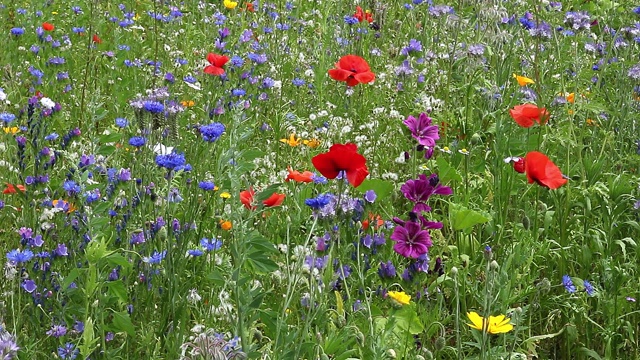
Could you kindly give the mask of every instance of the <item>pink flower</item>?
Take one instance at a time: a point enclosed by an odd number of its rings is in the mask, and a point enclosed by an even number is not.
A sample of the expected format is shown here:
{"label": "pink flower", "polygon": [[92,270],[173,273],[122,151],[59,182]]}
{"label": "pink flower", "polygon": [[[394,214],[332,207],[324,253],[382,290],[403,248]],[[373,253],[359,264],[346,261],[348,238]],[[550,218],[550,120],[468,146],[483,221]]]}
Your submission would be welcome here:
{"label": "pink flower", "polygon": [[417,259],[420,256],[428,253],[428,249],[433,245],[428,231],[422,229],[421,224],[412,221],[408,221],[403,224],[395,227],[390,239],[396,242],[393,248],[397,253],[405,257]]}
{"label": "pink flower", "polygon": [[437,125],[432,125],[432,119],[428,117],[426,113],[421,113],[418,119],[410,115],[403,123],[409,128],[411,132],[413,137],[417,140],[420,145],[431,147],[435,147],[435,141],[440,139],[439,134],[439,130]]}

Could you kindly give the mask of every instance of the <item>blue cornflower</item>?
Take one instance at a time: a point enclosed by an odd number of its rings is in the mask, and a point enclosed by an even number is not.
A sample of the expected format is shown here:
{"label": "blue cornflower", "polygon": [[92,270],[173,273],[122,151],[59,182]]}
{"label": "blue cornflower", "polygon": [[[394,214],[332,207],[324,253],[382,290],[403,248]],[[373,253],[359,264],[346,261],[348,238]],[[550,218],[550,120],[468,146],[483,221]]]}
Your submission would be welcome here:
{"label": "blue cornflower", "polygon": [[271,78],[270,77],[266,77],[262,82],[261,87],[265,89],[268,89],[274,86],[275,85],[275,81]]}
{"label": "blue cornflower", "polygon": [[135,245],[141,244],[145,242],[146,241],[145,239],[144,232],[142,231],[138,231],[136,232],[135,232],[131,235],[130,244]]}
{"label": "blue cornflower", "polygon": [[306,199],[305,204],[315,210],[321,209],[322,208],[328,204],[329,204],[332,198],[332,195],[328,194],[320,194],[315,198]]}
{"label": "blue cornflower", "polygon": [[37,285],[36,284],[33,280],[29,279],[25,280],[24,280],[21,286],[27,292],[31,294],[32,293],[37,289]]}
{"label": "blue cornflower", "polygon": [[208,142],[214,142],[223,134],[225,130],[225,126],[220,123],[210,123],[212,124],[204,125],[200,126],[199,130],[204,140]]}
{"label": "blue cornflower", "polygon": [[165,258],[167,251],[165,250],[161,252],[156,251],[149,257],[143,257],[143,262],[151,264],[158,264]]}
{"label": "blue cornflower", "polygon": [[244,63],[244,61],[240,56],[234,55],[230,60],[230,65],[233,67],[241,67]]}
{"label": "blue cornflower", "polygon": [[11,29],[10,32],[12,35],[17,36],[23,35],[25,30],[23,28],[17,27],[15,27]]}
{"label": "blue cornflower", "polygon": [[257,64],[262,64],[266,62],[267,61],[267,57],[266,54],[263,54],[249,53],[247,56],[250,60]]}
{"label": "blue cornflower", "polygon": [[177,168],[181,168],[185,166],[186,162],[185,158],[184,153],[172,153],[164,155],[156,155],[155,162],[158,166],[166,168],[170,170],[173,170]]}
{"label": "blue cornflower", "polygon": [[10,113],[0,113],[0,121],[5,122],[3,123],[7,124],[15,120],[16,118],[16,116],[14,114]]}
{"label": "blue cornflower", "polygon": [[66,180],[63,184],[63,188],[67,193],[68,196],[73,196],[81,191],[80,187],[75,181],[71,180]]}
{"label": "blue cornflower", "polygon": [[115,121],[116,126],[120,127],[121,128],[125,128],[128,124],[128,120],[124,118],[116,118]]}
{"label": "blue cornflower", "polygon": [[576,288],[572,280],[569,275],[563,275],[562,282],[562,283],[566,290],[570,293],[574,293],[576,292]]}
{"label": "blue cornflower", "polygon": [[235,88],[237,89],[233,89],[231,93],[233,95],[231,96],[239,97],[243,96],[247,93],[246,92],[244,89],[240,88]]}
{"label": "blue cornflower", "polygon": [[298,78],[294,78],[292,82],[294,86],[302,86],[306,84],[305,80]]}
{"label": "blue cornflower", "polygon": [[206,191],[210,191],[215,189],[215,186],[214,182],[210,181],[202,181],[198,184],[200,188]]}
{"label": "blue cornflower", "polygon": [[63,325],[52,325],[51,329],[45,333],[48,335],[54,337],[59,338],[67,334],[67,328]]}
{"label": "blue cornflower", "polygon": [[49,59],[48,62],[49,63],[53,65],[58,65],[63,64],[67,61],[62,57],[53,57]]}
{"label": "blue cornflower", "polygon": [[155,101],[148,100],[143,103],[143,109],[147,111],[154,114],[163,112],[164,110],[164,106],[162,103]]}
{"label": "blue cornflower", "polygon": [[77,355],[79,354],[79,350],[71,343],[67,343],[63,346],[58,347],[58,354],[61,359],[72,359],[70,360],[76,359]]}
{"label": "blue cornflower", "polygon": [[72,31],[77,34],[81,34],[85,32],[85,28],[83,27],[74,27],[73,26]]}
{"label": "blue cornflower", "polygon": [[197,79],[191,75],[189,74],[185,76],[184,75],[183,79],[186,83],[193,84],[197,82]]}
{"label": "blue cornflower", "polygon": [[202,255],[203,255],[203,251],[198,249],[187,250],[187,255],[193,257],[198,257]]}
{"label": "blue cornflower", "polygon": [[349,25],[354,25],[359,23],[359,21],[356,17],[349,15],[348,15],[344,17],[344,19],[345,23]]}
{"label": "blue cornflower", "polygon": [[222,240],[215,238],[209,239],[205,238],[201,238],[200,244],[204,250],[209,251],[207,252],[218,250],[222,245]]}
{"label": "blue cornflower", "polygon": [[592,284],[589,281],[585,280],[583,281],[583,285],[588,296],[594,296],[596,291]]}
{"label": "blue cornflower", "polygon": [[138,136],[134,136],[129,139],[129,145],[139,148],[145,145],[146,143],[146,139],[143,137]]}
{"label": "blue cornflower", "polygon": [[10,251],[6,254],[7,259],[11,262],[17,264],[27,262],[32,259],[34,255],[32,251],[28,249],[26,249],[23,251],[17,250],[19,249],[15,249]]}

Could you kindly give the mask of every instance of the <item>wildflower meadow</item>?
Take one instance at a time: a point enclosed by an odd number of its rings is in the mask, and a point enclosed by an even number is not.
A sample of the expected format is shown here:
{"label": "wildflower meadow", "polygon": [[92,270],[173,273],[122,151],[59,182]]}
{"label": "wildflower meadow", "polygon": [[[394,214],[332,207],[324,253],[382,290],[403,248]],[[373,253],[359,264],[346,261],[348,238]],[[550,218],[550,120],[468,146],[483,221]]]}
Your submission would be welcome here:
{"label": "wildflower meadow", "polygon": [[624,0],[353,0],[202,0],[40,1],[0,0],[0,347],[0,359],[315,359],[640,359],[640,251],[640,4]]}

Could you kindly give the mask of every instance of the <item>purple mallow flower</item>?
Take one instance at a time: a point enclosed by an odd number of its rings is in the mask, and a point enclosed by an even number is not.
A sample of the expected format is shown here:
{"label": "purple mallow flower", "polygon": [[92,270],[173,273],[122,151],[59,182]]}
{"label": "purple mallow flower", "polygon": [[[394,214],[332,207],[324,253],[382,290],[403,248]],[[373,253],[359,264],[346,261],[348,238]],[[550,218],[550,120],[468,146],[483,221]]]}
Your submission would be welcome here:
{"label": "purple mallow flower", "polygon": [[394,231],[390,238],[395,242],[393,249],[399,254],[408,258],[417,258],[427,253],[432,244],[429,232],[427,230],[423,230],[421,224],[413,221],[408,221],[403,224],[394,228]]}
{"label": "purple mallow flower", "polygon": [[418,213],[424,211],[429,212],[431,209],[426,203],[431,196],[435,194],[442,195],[451,195],[452,191],[450,187],[440,184],[438,176],[434,173],[427,178],[426,174],[421,174],[418,179],[411,179],[401,186],[401,190],[406,198],[415,203],[415,205],[412,211]]}
{"label": "purple mallow flower", "polygon": [[409,128],[411,132],[413,137],[417,140],[420,145],[432,147],[435,146],[435,141],[439,139],[438,126],[436,125],[432,125],[432,119],[425,113],[421,113],[418,119],[410,115],[403,123]]}

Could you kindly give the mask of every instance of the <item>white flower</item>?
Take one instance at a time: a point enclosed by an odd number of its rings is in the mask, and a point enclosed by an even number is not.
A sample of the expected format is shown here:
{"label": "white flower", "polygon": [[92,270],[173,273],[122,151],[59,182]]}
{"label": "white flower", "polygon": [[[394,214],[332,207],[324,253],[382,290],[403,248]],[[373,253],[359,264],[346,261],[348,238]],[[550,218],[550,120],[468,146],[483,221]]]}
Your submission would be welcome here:
{"label": "white flower", "polygon": [[51,110],[52,109],[55,107],[55,102],[54,102],[50,99],[46,97],[43,97],[40,101],[41,105],[47,109]]}
{"label": "white flower", "polygon": [[188,294],[187,297],[187,301],[190,303],[195,304],[197,303],[202,299],[200,295],[198,294],[197,289],[190,289]]}
{"label": "white flower", "polygon": [[7,96],[1,89],[0,91],[0,101],[5,101],[7,97]]}

